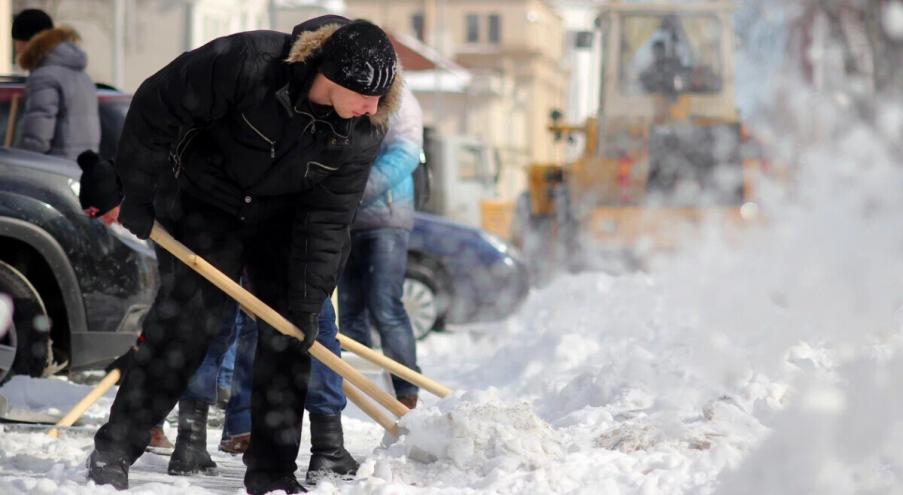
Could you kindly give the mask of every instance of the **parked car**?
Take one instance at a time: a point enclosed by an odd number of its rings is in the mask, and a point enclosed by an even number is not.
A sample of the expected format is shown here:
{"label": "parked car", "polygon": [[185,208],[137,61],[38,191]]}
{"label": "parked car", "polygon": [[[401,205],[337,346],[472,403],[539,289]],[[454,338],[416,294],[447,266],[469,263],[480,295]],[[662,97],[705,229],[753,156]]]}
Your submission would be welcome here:
{"label": "parked car", "polygon": [[[7,147],[0,149],[0,293],[12,294],[16,308],[13,327],[0,336],[0,381],[11,372],[36,376],[57,370],[53,363],[66,363],[70,371],[103,367],[129,347],[140,331],[140,323],[154,297],[158,280],[154,251],[148,242],[139,240],[119,225],[107,226],[82,214],[77,198],[81,171],[75,162],[15,149],[24,79],[15,77],[0,77],[0,131]],[[463,323],[503,318],[515,310],[528,292],[527,270],[515,252],[505,243],[481,231],[418,212],[411,237],[404,298],[418,338],[449,323]],[[102,128],[101,155],[112,158],[131,96],[106,86],[98,85],[98,97]],[[49,327],[52,349],[41,336]]]}
{"label": "parked car", "polygon": [[423,338],[432,330],[442,330],[446,323],[459,324],[502,319],[514,312],[525,299],[530,286],[526,265],[512,246],[487,232],[459,224],[437,216],[417,212],[409,246],[407,270],[404,288],[404,302],[418,338]]}

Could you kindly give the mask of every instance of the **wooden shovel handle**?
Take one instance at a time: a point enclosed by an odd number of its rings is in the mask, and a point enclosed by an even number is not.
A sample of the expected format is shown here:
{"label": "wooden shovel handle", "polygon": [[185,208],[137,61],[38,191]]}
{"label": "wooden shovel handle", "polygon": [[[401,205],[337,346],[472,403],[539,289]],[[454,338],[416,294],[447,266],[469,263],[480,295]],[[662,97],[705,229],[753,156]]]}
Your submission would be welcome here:
{"label": "wooden shovel handle", "polygon": [[[162,226],[155,222],[150,237],[162,247],[200,274],[235,300],[247,310],[266,322],[282,334],[303,340],[304,336],[300,329],[295,326],[285,318],[262,301],[168,234]],[[405,415],[409,409],[369,380],[358,371],[319,343],[315,341],[309,350],[310,354],[375,400],[381,405],[398,417]]]}
{"label": "wooden shovel handle", "polygon": [[80,401],[62,418],[57,422],[55,426],[48,431],[48,435],[56,439],[59,434],[58,428],[72,426],[84,413],[93,404],[118,382],[121,376],[121,372],[117,369],[113,369]]}
{"label": "wooden shovel handle", "polygon": [[397,423],[386,416],[362,393],[357,388],[346,381],[343,381],[343,390],[347,398],[353,402],[357,407],[363,411],[370,417],[396,438],[399,436],[399,429]]}
{"label": "wooden shovel handle", "polygon": [[342,347],[379,366],[396,376],[422,388],[441,398],[445,397],[451,394],[452,390],[437,382],[395,361],[381,353],[377,352],[366,346],[342,334],[338,334],[338,339]]}

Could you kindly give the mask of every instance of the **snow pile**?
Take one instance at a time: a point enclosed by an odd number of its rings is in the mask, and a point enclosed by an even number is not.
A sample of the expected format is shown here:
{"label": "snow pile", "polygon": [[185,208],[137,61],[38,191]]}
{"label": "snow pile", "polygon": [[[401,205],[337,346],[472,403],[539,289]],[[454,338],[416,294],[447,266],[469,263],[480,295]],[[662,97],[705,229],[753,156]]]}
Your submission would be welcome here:
{"label": "snow pile", "polygon": [[[441,401],[433,407],[425,408],[407,416],[400,423],[405,433],[399,441],[386,449],[386,455],[397,460],[408,458],[420,463],[436,463],[438,468],[465,481],[471,476],[488,477],[495,471],[504,472],[533,471],[543,469],[551,463],[563,460],[564,452],[551,428],[534,414],[526,402],[508,403],[499,398],[495,390],[478,392],[469,392]],[[385,465],[374,470],[388,472]]]}
{"label": "snow pile", "polygon": [[799,493],[816,493],[832,495],[855,493],[903,494],[903,457],[900,447],[903,436],[903,403],[898,392],[900,374],[903,370],[903,359],[898,356],[889,362],[868,358],[856,359],[838,370],[838,380],[814,380],[801,384],[801,390],[787,411],[774,419],[773,432],[757,451],[748,458],[737,472],[725,474],[717,494]]}

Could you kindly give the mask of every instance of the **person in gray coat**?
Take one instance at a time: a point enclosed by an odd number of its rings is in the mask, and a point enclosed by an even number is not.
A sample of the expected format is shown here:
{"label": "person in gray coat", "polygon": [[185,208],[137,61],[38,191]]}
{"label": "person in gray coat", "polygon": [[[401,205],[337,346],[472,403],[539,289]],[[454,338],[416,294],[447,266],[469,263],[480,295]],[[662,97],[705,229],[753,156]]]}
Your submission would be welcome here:
{"label": "person in gray coat", "polygon": [[73,29],[66,27],[54,27],[51,18],[43,11],[36,9],[25,9],[14,17],[12,31],[19,66],[29,72],[25,89],[25,104],[18,147],[37,152],[73,159],[87,149],[98,150],[100,142],[100,124],[95,86],[92,80],[84,71],[87,64],[87,54],[75,44],[80,41],[80,37]]}

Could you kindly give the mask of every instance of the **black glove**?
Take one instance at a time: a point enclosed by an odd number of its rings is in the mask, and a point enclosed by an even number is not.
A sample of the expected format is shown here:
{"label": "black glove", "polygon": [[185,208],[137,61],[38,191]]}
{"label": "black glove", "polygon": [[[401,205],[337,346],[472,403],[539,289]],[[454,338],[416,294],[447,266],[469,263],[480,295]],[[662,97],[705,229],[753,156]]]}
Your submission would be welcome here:
{"label": "black glove", "polygon": [[80,182],[79,200],[83,210],[93,209],[94,216],[102,216],[120,204],[122,197],[121,188],[118,178],[111,161],[102,159],[98,154],[91,150],[86,150],[77,157],[77,162],[82,170]]}
{"label": "black glove", "polygon": [[130,366],[137,348],[133,345],[129,350],[117,358],[105,368],[105,372],[108,374],[117,368],[120,372],[120,378],[117,384],[121,382]]}
{"label": "black glove", "polygon": [[290,315],[289,320],[304,333],[304,339],[301,344],[306,353],[316,340],[319,333],[319,313],[313,313],[299,312]]}
{"label": "black glove", "polygon": [[121,224],[140,239],[148,239],[154,224],[155,216],[155,212],[152,201],[136,201],[127,196],[123,200],[118,219]]}

